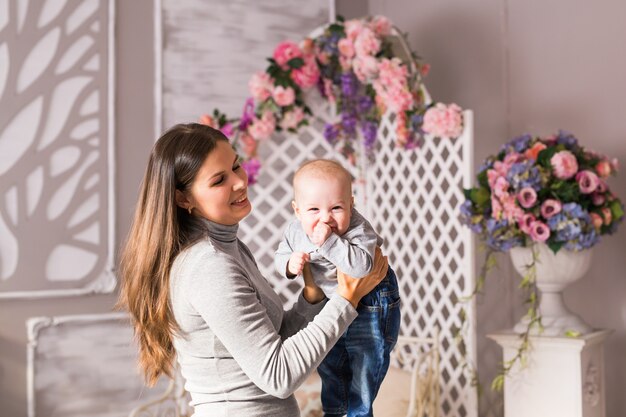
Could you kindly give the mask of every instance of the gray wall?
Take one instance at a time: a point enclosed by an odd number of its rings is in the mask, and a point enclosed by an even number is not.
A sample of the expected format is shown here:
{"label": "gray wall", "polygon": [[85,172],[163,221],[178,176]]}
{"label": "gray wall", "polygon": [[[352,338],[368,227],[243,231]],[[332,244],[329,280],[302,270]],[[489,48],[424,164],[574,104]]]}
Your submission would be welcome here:
{"label": "gray wall", "polygon": [[[584,146],[626,162],[626,100],[626,81],[626,50],[623,43],[626,38],[626,3],[618,0],[591,2],[582,0],[526,1],[492,0],[475,1],[453,0],[369,0],[370,14],[384,14],[409,35],[411,45],[433,67],[425,82],[431,94],[437,101],[454,102],[475,111],[475,166],[512,136],[526,132],[543,136],[562,128],[575,133]],[[595,249],[591,270],[584,279],[565,291],[565,303],[594,327],[615,329],[606,346],[607,417],[620,417],[626,414],[626,360],[626,281],[623,274],[626,269],[626,228],[623,224],[618,233],[604,239]],[[511,326],[522,314],[521,310],[512,311],[510,305],[518,299],[516,287],[519,280],[505,255],[499,258],[500,268],[490,275],[485,295],[479,305],[479,345],[481,372],[487,384],[501,352],[494,342],[485,340],[482,335]],[[490,394],[483,398],[481,416],[494,415],[499,399]],[[624,200],[626,196],[626,177],[623,173],[610,181],[611,188]]]}

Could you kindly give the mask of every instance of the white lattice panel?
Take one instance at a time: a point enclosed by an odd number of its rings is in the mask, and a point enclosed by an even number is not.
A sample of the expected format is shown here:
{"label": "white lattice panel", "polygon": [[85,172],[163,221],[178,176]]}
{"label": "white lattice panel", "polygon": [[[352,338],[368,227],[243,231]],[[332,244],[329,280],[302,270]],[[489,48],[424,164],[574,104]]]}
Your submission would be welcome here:
{"label": "white lattice panel", "polygon": [[[306,160],[323,157],[341,160],[355,177],[364,180],[355,187],[357,206],[385,239],[383,250],[397,274],[403,301],[402,312],[403,317],[401,333],[406,336],[428,337],[436,327],[440,329],[441,347],[441,415],[453,417],[477,416],[476,396],[468,377],[462,373],[462,357],[454,340],[454,328],[460,326],[460,306],[453,301],[467,293],[473,282],[473,251],[471,233],[459,223],[457,206],[464,201],[462,188],[471,185],[472,112],[465,111],[465,131],[459,139],[442,139],[426,138],[422,147],[414,152],[395,148],[393,115],[386,116],[381,123],[376,160],[370,164],[365,163],[360,170],[352,166],[322,137],[324,123],[333,119],[333,110],[322,100],[314,99],[307,102],[318,119],[297,135],[285,136],[277,135],[260,146],[263,168],[257,184],[250,189],[250,197],[255,210],[242,224],[240,235],[255,255],[261,270],[288,305],[294,300],[303,283],[282,278],[274,271],[273,258],[284,228],[293,217],[291,202],[293,195],[291,181],[295,170]],[[474,307],[469,310],[470,338],[466,342],[472,360],[475,355]]]}

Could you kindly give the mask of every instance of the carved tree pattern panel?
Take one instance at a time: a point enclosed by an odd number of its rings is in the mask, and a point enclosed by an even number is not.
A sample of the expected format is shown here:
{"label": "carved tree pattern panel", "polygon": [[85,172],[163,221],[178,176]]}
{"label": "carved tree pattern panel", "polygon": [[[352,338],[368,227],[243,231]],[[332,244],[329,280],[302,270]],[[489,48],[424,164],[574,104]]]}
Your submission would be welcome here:
{"label": "carved tree pattern panel", "polygon": [[112,206],[112,73],[112,16],[113,0],[41,1],[14,0],[0,2],[0,129],[0,298],[53,296],[112,291],[115,285],[112,269],[113,221]]}

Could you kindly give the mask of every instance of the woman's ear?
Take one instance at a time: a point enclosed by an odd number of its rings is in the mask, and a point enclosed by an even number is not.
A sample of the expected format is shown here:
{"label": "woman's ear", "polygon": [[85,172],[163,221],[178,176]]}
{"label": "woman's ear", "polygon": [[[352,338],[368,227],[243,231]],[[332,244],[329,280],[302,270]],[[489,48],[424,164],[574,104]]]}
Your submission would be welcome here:
{"label": "woman's ear", "polygon": [[183,209],[188,211],[191,206],[191,204],[186,195],[181,191],[180,190],[176,190],[176,202],[177,206]]}

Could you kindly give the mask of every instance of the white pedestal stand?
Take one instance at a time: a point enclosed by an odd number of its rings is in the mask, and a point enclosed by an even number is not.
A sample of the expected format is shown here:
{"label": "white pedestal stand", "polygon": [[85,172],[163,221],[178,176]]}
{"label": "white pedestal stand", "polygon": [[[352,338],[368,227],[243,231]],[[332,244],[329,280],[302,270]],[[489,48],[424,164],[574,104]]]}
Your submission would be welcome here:
{"label": "white pedestal stand", "polygon": [[[521,368],[517,364],[505,379],[504,392],[504,401],[505,417],[605,417],[604,356],[603,350],[604,342],[612,330],[599,330],[576,338],[539,336],[531,336],[531,351],[529,352],[527,366]],[[487,335],[502,346],[504,362],[515,356],[519,345],[519,335],[510,331]]]}

